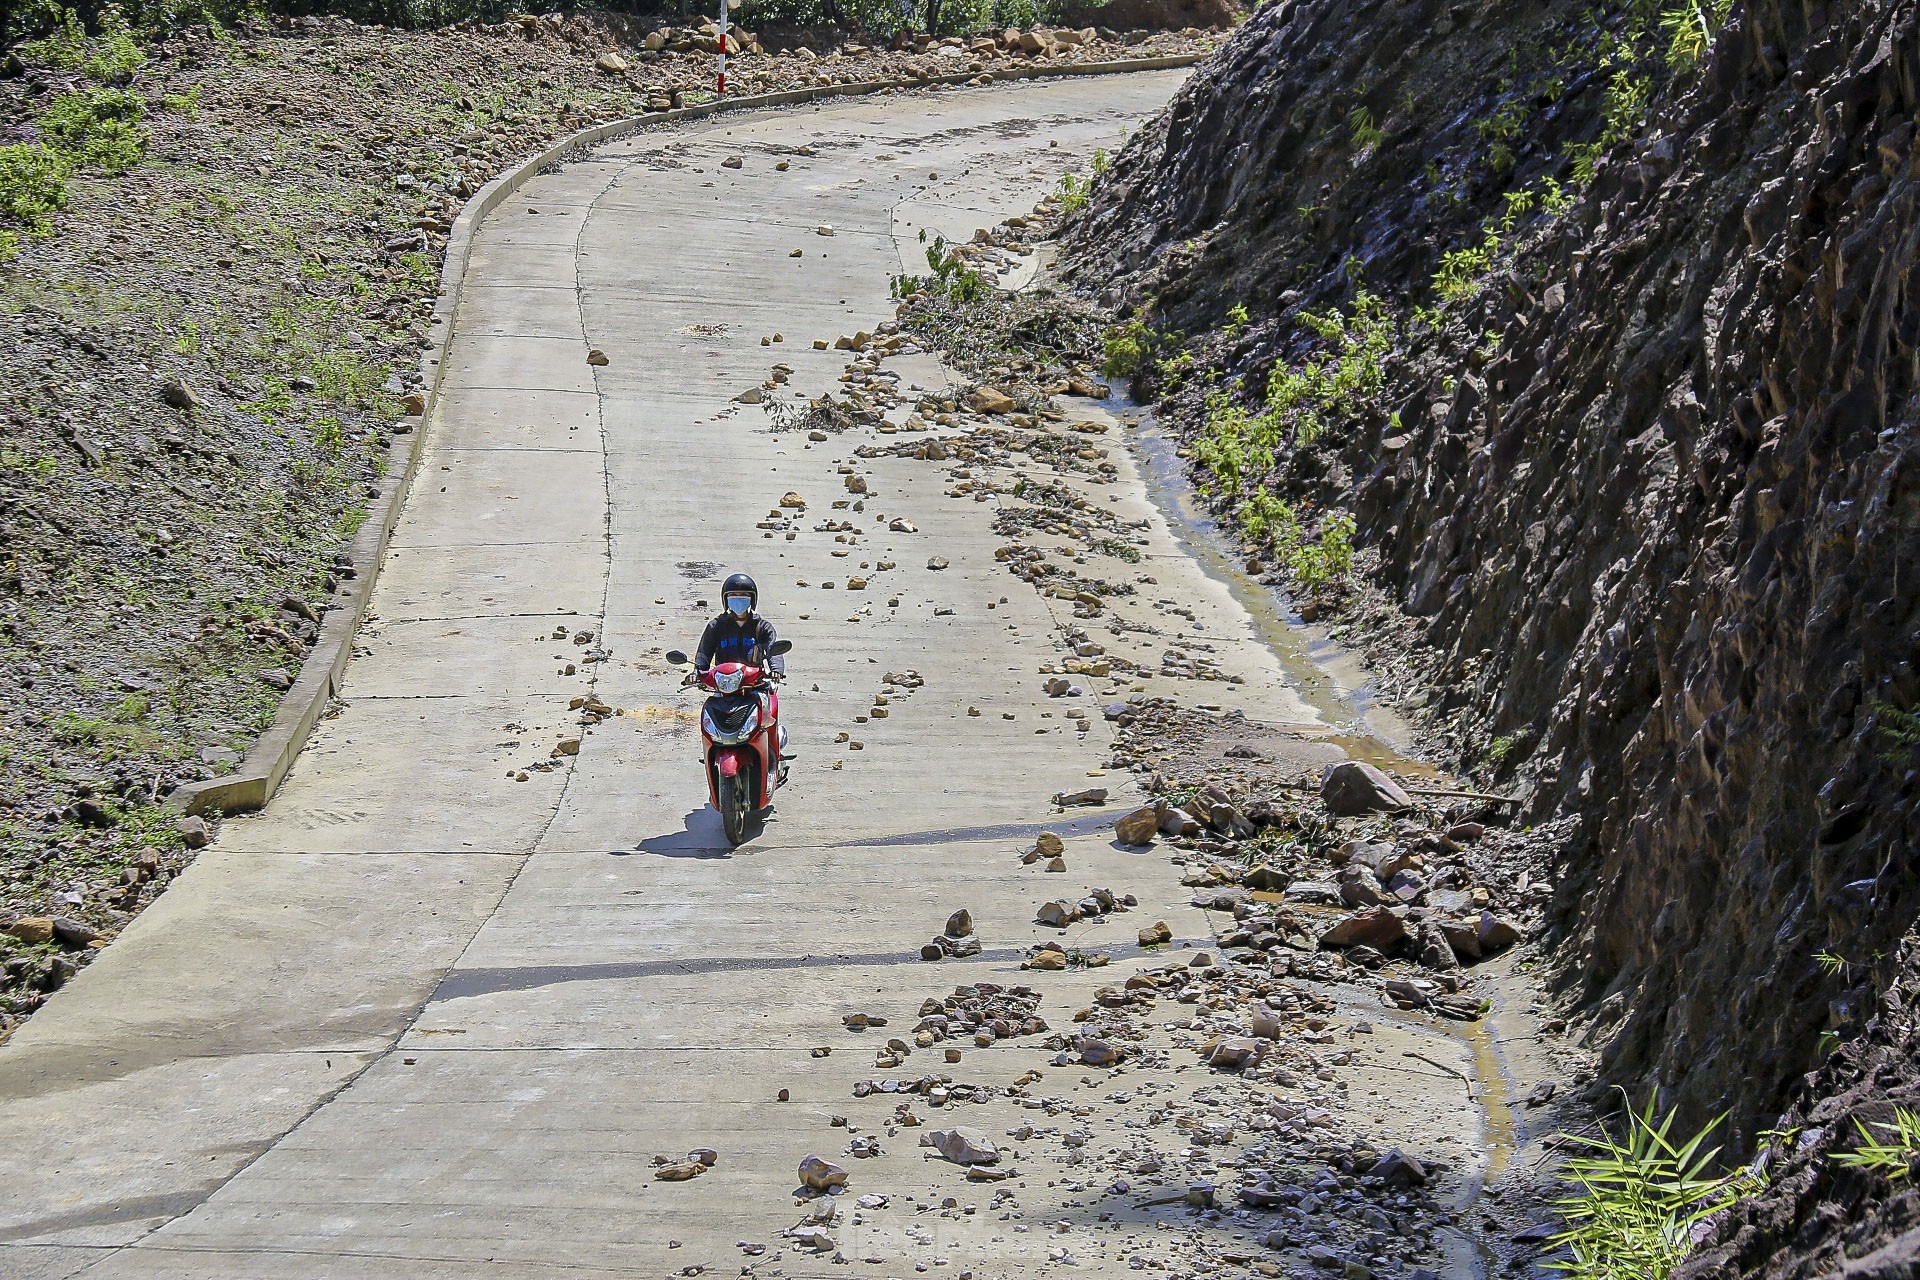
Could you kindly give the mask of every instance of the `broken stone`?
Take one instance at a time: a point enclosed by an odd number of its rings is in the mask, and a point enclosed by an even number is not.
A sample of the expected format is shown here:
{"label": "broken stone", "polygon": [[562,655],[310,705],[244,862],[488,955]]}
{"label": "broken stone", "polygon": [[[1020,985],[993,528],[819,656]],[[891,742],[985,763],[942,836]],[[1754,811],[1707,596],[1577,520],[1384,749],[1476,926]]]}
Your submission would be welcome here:
{"label": "broken stone", "polygon": [[1162,833],[1170,837],[1198,835],[1200,828],[1199,822],[1183,810],[1178,808],[1169,808],[1162,816],[1160,827]]}
{"label": "broken stone", "polygon": [[1408,937],[1404,921],[1389,908],[1373,907],[1356,912],[1337,921],[1320,936],[1319,945],[1323,948],[1368,946],[1382,952],[1390,951]]}
{"label": "broken stone", "polygon": [[52,939],[54,931],[54,920],[45,917],[23,916],[16,919],[5,927],[5,932],[21,942],[33,945],[44,943]]}
{"label": "broken stone", "polygon": [[1172,936],[1170,927],[1164,920],[1138,930],[1139,945],[1144,946],[1164,945],[1171,942]]}
{"label": "broken stone", "polygon": [[1135,810],[1117,821],[1114,828],[1116,839],[1124,845],[1139,847],[1151,844],[1160,827],[1160,815],[1154,807],[1150,806]]}
{"label": "broken stone", "polygon": [[198,850],[205,847],[211,841],[211,834],[204,819],[196,815],[188,815],[178,820],[175,825],[186,848]]}
{"label": "broken stone", "polygon": [[587,361],[590,366],[601,367],[610,364],[609,358],[602,350],[595,348],[589,351]]}
{"label": "broken stone", "polygon": [[1442,917],[1431,922],[1437,927],[1452,949],[1459,961],[1471,961],[1480,959],[1484,955],[1479,942],[1477,921],[1468,921],[1447,917]]}
{"label": "broken stone", "polygon": [[1251,1037],[1230,1036],[1221,1038],[1203,1055],[1209,1065],[1230,1070],[1241,1070],[1250,1065],[1257,1063],[1264,1052],[1263,1042]]}
{"label": "broken stone", "polygon": [[849,1174],[845,1168],[811,1153],[800,1162],[798,1176],[803,1186],[816,1191],[830,1191],[847,1185]]}
{"label": "broken stone", "polygon": [[1380,905],[1388,900],[1382,892],[1380,883],[1372,870],[1363,865],[1349,864],[1338,872],[1338,885],[1340,897],[1344,904],[1351,907],[1366,907]]}
{"label": "broken stone", "polygon": [[983,386],[974,391],[968,401],[970,407],[977,412],[999,415],[1011,414],[1017,407],[1013,397],[999,387]]}
{"label": "broken stone", "polygon": [[668,1163],[656,1169],[654,1175],[657,1180],[670,1181],[686,1181],[698,1176],[706,1171],[707,1166],[697,1161],[689,1160]]}
{"label": "broken stone", "polygon": [[963,1126],[949,1130],[929,1132],[922,1137],[921,1144],[935,1149],[945,1158],[954,1163],[968,1166],[997,1164],[1001,1157],[989,1138],[979,1129]]}
{"label": "broken stone", "polygon": [[1257,892],[1283,893],[1292,885],[1292,878],[1289,873],[1272,867],[1265,863],[1260,863],[1248,869],[1242,876],[1242,882],[1244,886]]}
{"label": "broken stone", "polygon": [[1427,919],[1419,922],[1413,933],[1413,949],[1420,963],[1429,968],[1444,972],[1457,970],[1458,963],[1454,949],[1437,921]]}
{"label": "broken stone", "polygon": [[1476,930],[1477,942],[1483,954],[1490,954],[1503,950],[1517,942],[1521,936],[1518,926],[1487,911],[1482,911]]}
{"label": "broken stone", "polygon": [[1398,1189],[1421,1186],[1427,1181],[1429,1175],[1419,1160],[1395,1147],[1379,1159],[1369,1172],[1371,1176],[1379,1178],[1389,1186]]}
{"label": "broken stone", "polygon": [[1329,811],[1338,816],[1357,816],[1372,812],[1390,812],[1413,807],[1412,798],[1382,771],[1365,762],[1348,760],[1328,767],[1324,772],[1320,788],[1320,794]]}

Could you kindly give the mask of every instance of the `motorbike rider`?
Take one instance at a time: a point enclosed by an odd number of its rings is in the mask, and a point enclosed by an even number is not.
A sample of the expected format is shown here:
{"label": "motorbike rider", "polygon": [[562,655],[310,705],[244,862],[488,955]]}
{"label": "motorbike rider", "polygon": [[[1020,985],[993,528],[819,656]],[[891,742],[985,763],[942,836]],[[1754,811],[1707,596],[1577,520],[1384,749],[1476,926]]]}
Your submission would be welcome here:
{"label": "motorbike rider", "polygon": [[726,579],[722,587],[723,611],[707,624],[694,657],[695,668],[703,672],[716,663],[738,662],[761,667],[778,679],[784,676],[784,657],[768,655],[768,651],[777,638],[773,624],[757,613],[758,591],[754,580],[746,573],[734,573]]}
{"label": "motorbike rider", "polygon": [[[694,657],[695,669],[704,672],[717,663],[738,662],[760,667],[775,681],[784,679],[784,657],[767,652],[778,638],[772,623],[757,613],[758,589],[754,579],[744,573],[735,573],[726,578],[722,588],[723,611],[707,624]],[[778,725],[778,744],[783,760],[780,769],[780,781],[784,782],[787,770],[784,762],[787,734],[785,725]]]}

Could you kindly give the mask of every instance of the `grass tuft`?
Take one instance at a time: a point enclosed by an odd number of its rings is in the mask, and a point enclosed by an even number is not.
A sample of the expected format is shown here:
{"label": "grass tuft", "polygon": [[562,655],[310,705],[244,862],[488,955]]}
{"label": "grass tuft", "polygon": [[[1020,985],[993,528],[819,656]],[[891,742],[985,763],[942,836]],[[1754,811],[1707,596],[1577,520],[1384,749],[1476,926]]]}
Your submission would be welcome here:
{"label": "grass tuft", "polygon": [[1746,1168],[1724,1176],[1713,1173],[1719,1149],[1706,1144],[1725,1116],[1717,1117],[1684,1143],[1673,1137],[1674,1112],[1656,1120],[1657,1097],[1651,1097],[1639,1112],[1628,1110],[1626,1132],[1618,1138],[1604,1132],[1598,1137],[1562,1134],[1563,1140],[1584,1148],[1587,1153],[1568,1160],[1562,1170],[1578,1187],[1577,1193],[1559,1201],[1567,1226],[1552,1239],[1571,1256],[1547,1263],[1550,1269],[1586,1280],[1665,1280],[1692,1247],[1692,1227],[1764,1186],[1763,1176]]}

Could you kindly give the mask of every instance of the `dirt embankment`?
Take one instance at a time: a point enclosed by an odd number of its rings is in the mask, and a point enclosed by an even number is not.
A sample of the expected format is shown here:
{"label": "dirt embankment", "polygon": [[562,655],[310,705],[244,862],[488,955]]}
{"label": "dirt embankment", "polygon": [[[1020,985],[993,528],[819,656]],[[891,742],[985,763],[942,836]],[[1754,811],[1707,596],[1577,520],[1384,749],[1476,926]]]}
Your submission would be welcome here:
{"label": "dirt embankment", "polygon": [[[230,771],[274,714],[343,578],[363,570],[343,557],[409,414],[447,233],[463,199],[513,162],[583,126],[695,101],[712,86],[714,30],[651,30],[617,17],[553,16],[411,34],[306,18],[249,33],[198,29],[146,50],[104,39],[20,47],[0,73],[0,146],[60,157],[57,185],[43,165],[32,208],[15,184],[0,209],[0,447],[0,1037],[5,1035],[179,872],[207,832],[165,808],[178,785]],[[881,49],[815,39],[818,50],[749,38],[729,77],[734,92],[995,71],[1018,63],[1087,61],[1195,49],[1195,39],[1168,33],[1108,37],[1050,30]]]}
{"label": "dirt embankment", "polygon": [[1552,932],[1564,1008],[1616,1081],[1679,1105],[1688,1125],[1729,1110],[1735,1148],[1751,1148],[1789,1105],[1811,1127],[1773,1151],[1792,1170],[1737,1253],[1740,1266],[1809,1275],[1909,1228],[1910,1206],[1826,1158],[1858,1142],[1853,1122],[1916,1096],[1900,1060],[1913,975],[1903,944],[1915,918],[1916,596],[1902,584],[1920,552],[1913,263],[1919,250],[1920,7],[1862,1],[1807,9],[1753,0],[1694,45],[1631,7],[1311,3],[1263,8],[1120,159],[1068,236],[1083,281],[1137,312],[1142,385],[1180,426],[1203,481],[1265,556],[1282,540],[1315,548],[1349,511],[1360,579],[1340,615],[1348,633],[1432,689],[1421,710],[1436,746],[1486,779],[1524,791],[1532,819],[1554,831]]}

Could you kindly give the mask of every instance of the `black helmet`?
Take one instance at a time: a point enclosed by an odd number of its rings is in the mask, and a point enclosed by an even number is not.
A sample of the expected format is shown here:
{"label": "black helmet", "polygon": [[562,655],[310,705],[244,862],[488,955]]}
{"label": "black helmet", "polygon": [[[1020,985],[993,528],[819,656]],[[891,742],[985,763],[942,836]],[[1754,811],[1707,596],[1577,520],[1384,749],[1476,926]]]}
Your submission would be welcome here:
{"label": "black helmet", "polygon": [[751,577],[744,573],[735,573],[728,577],[723,584],[722,595],[723,609],[727,607],[725,603],[727,597],[743,594],[747,595],[751,602],[749,611],[757,609],[758,599],[757,585]]}

